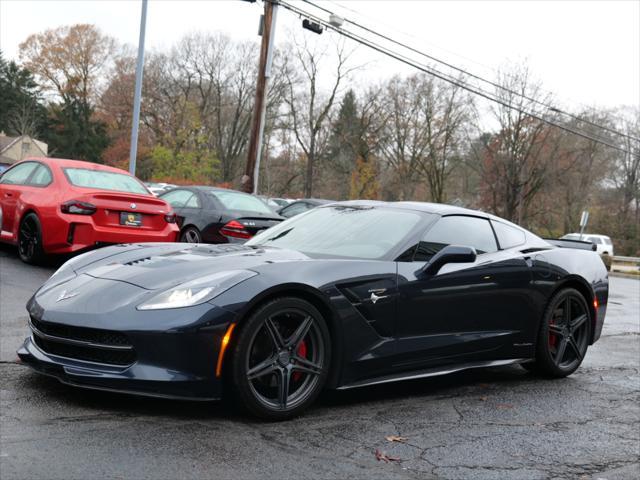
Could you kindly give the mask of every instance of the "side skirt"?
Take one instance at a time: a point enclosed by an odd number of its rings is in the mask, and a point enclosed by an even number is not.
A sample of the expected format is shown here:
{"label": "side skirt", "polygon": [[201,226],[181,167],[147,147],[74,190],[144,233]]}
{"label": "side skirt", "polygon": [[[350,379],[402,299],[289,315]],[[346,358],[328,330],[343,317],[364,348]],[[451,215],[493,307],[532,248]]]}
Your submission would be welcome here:
{"label": "side skirt", "polygon": [[446,368],[431,369],[408,372],[404,372],[396,375],[391,375],[364,380],[340,386],[337,390],[344,390],[372,385],[415,379],[444,375],[460,371],[469,369],[502,366],[523,363],[530,361],[532,359],[526,358],[474,362],[445,367]]}

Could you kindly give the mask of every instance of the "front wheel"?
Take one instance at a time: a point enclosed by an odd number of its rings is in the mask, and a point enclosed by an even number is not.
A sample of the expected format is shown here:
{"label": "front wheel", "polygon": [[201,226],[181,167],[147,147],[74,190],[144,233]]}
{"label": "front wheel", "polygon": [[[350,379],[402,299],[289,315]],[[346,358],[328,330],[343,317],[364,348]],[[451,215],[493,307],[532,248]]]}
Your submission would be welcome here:
{"label": "front wheel", "polygon": [[260,307],[244,324],[237,339],[232,359],[232,379],[237,395],[249,412],[268,420],[284,420],[299,414],[314,402],[324,386],[329,369],[331,354],[330,337],[324,318],[314,306],[302,299],[285,297],[274,300]]}
{"label": "front wheel", "polygon": [[18,253],[21,260],[26,263],[31,264],[37,264],[43,260],[44,254],[42,243],[42,230],[40,221],[35,213],[29,213],[21,220],[18,235]]}
{"label": "front wheel", "polygon": [[588,305],[582,294],[574,289],[568,288],[560,291],[552,299],[544,314],[537,341],[535,363],[527,365],[528,369],[532,369],[547,376],[559,378],[572,374],[581,364],[585,356],[589,343],[591,332],[591,320]]}

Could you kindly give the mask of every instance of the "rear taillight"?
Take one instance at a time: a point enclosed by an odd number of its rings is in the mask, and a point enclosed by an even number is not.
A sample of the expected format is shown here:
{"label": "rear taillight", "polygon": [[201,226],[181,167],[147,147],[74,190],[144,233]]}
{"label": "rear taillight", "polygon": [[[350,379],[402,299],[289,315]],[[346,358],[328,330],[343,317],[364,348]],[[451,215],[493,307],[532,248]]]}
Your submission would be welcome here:
{"label": "rear taillight", "polygon": [[61,210],[63,213],[85,215],[91,215],[96,212],[97,208],[96,206],[90,203],[76,200],[71,200],[66,202],[61,205]]}
{"label": "rear taillight", "polygon": [[171,223],[172,224],[176,223],[176,215],[175,213],[165,214],[164,218],[167,223]]}
{"label": "rear taillight", "polygon": [[236,220],[232,220],[223,226],[220,231],[224,236],[244,239],[248,239],[252,237],[252,234],[245,229],[245,226]]}

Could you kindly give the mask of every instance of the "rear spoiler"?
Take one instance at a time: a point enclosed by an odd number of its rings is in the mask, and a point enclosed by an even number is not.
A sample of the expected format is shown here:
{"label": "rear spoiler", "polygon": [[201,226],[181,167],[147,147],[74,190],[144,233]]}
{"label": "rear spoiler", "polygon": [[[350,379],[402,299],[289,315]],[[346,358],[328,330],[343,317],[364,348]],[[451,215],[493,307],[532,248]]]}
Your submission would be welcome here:
{"label": "rear spoiler", "polygon": [[544,240],[553,245],[562,248],[568,248],[588,250],[592,251],[596,251],[598,249],[594,243],[585,241],[564,239],[556,239],[544,238]]}

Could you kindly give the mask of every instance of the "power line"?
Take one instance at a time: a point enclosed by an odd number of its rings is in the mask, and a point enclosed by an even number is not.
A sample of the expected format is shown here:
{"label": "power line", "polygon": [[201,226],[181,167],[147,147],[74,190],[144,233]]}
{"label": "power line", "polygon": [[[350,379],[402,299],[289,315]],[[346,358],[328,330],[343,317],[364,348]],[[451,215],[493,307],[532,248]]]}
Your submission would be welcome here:
{"label": "power line", "polygon": [[[417,41],[430,44],[433,47],[454,56],[481,67],[495,75],[501,72],[493,67],[492,67],[473,59],[442,47],[418,37],[414,34],[400,30],[398,27],[382,21],[334,0],[324,0],[340,8],[346,10],[354,14],[367,19],[370,21],[377,22],[398,34]],[[566,99],[583,110],[595,110],[594,105],[588,105],[583,102],[572,99]],[[612,114],[610,111],[608,115],[611,119],[623,120],[623,117],[618,114]],[[556,92],[546,88],[540,87],[541,91],[554,96]],[[506,77],[513,78],[517,77],[509,72],[503,72]],[[347,19],[344,21],[353,22]]]}
{"label": "power line", "polygon": [[[562,110],[556,107],[522,93],[510,89],[504,86],[463,69],[427,53],[421,51],[409,45],[403,43],[352,20],[345,18],[344,20],[354,26],[410,51],[457,71],[463,74],[509,93],[515,95],[542,106],[553,112],[570,117],[579,122],[607,131],[616,135],[640,142],[640,138],[634,137],[606,126],[601,125],[579,116]],[[328,14],[335,14],[334,12],[309,0],[302,1]]]}
{"label": "power line", "polygon": [[474,94],[513,110],[536,119],[545,123],[581,137],[610,147],[627,154],[631,152],[600,138],[594,137],[582,132],[544,118],[541,114],[531,112],[506,102],[479,88],[474,86],[470,86],[444,73],[437,70],[418,63],[400,54],[373,42],[343,28],[337,28],[330,23],[318,17],[281,0],[279,0],[279,4],[300,16],[310,18],[327,28],[370,48],[442,80],[455,85]]}

